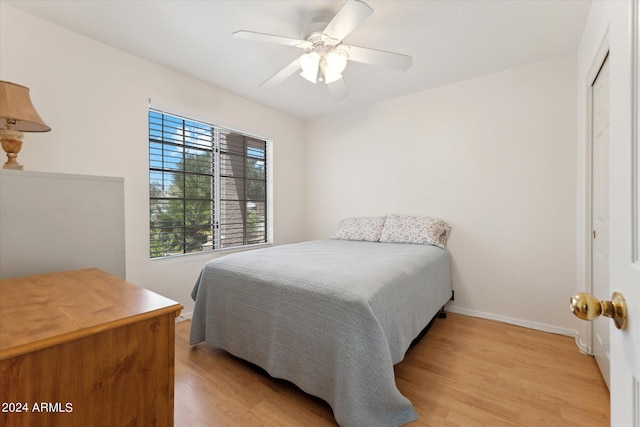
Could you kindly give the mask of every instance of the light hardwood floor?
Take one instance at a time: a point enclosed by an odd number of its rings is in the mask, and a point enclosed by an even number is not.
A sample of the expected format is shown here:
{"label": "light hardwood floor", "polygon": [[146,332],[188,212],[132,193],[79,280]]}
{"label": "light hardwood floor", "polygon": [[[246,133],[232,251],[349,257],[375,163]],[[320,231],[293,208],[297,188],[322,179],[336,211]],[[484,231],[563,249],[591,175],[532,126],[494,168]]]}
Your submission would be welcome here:
{"label": "light hardwood floor", "polygon": [[[418,344],[409,350],[404,360],[396,366],[396,379],[399,390],[412,402],[420,418],[409,426],[524,426],[563,426],[600,427],[609,425],[609,394],[593,358],[580,354],[572,338],[532,330],[506,324],[449,313],[446,319],[437,319],[430,330]],[[191,347],[188,343],[190,322],[186,321],[176,325],[175,427],[257,426],[336,426],[331,410],[325,402],[304,393],[292,384],[263,375],[244,362],[224,352],[201,344]]]}

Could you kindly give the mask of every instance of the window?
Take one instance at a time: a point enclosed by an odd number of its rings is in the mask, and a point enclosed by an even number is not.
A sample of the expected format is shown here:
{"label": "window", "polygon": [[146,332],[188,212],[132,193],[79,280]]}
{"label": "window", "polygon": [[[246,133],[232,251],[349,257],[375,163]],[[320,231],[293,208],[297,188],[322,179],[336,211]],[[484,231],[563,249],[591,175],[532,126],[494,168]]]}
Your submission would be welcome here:
{"label": "window", "polygon": [[149,113],[149,186],[150,208],[150,257],[154,258],[262,243],[267,243],[267,141],[262,139],[213,125],[151,109]]}

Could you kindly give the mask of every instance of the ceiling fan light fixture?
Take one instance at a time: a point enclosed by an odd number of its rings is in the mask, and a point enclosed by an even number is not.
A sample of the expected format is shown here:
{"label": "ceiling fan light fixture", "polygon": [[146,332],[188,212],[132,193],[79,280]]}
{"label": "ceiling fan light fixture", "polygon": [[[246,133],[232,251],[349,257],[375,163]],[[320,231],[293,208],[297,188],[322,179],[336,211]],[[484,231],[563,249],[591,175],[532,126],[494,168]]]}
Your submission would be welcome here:
{"label": "ceiling fan light fixture", "polygon": [[321,73],[321,80],[326,84],[332,83],[342,78],[342,73],[345,69],[347,65],[348,56],[343,50],[337,49],[333,49],[325,53],[320,63]]}
{"label": "ceiling fan light fixture", "polygon": [[340,75],[345,69],[347,64],[347,57],[346,53],[340,50],[331,50],[326,54],[324,64],[324,68],[325,74],[336,74]]}
{"label": "ceiling fan light fixture", "polygon": [[300,74],[301,76],[310,82],[315,84],[317,81],[318,74],[318,70],[317,69],[314,71],[302,71]]}
{"label": "ceiling fan light fixture", "polygon": [[303,55],[300,59],[300,66],[303,71],[299,74],[309,81],[315,84],[317,80],[320,62],[321,58],[319,54],[315,51]]}
{"label": "ceiling fan light fixture", "polygon": [[323,73],[323,79],[325,84],[329,84],[334,82],[342,78],[342,74],[340,73],[334,73],[326,69],[325,69]]}

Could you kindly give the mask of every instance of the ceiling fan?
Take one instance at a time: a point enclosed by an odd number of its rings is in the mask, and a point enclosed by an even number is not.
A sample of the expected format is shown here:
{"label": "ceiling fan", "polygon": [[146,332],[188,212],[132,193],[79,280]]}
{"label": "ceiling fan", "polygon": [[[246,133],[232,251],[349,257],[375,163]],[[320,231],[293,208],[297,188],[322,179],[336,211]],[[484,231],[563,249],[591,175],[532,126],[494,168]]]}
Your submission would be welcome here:
{"label": "ceiling fan", "polygon": [[301,69],[300,75],[314,84],[318,82],[325,83],[334,98],[341,99],[345,97],[347,92],[342,75],[348,60],[373,65],[404,71],[410,68],[412,64],[411,56],[367,48],[343,44],[343,39],[358,27],[373,13],[373,9],[361,0],[347,0],[335,16],[320,14],[311,21],[302,39],[297,39],[248,31],[238,31],[233,33],[233,38],[273,43],[301,48],[305,53],[264,82],[259,87],[270,88],[280,84]]}

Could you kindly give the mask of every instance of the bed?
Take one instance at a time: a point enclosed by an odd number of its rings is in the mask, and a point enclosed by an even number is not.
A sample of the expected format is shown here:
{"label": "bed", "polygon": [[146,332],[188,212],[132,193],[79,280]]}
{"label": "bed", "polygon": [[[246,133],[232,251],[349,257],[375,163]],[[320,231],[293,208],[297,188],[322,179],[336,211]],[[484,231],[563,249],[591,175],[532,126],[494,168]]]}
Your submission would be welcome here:
{"label": "bed", "polygon": [[450,254],[446,248],[423,244],[328,239],[279,246],[232,254],[210,261],[203,268],[192,292],[195,301],[190,340],[192,345],[205,341],[208,345],[225,350],[266,370],[271,376],[291,381],[304,391],[329,402],[338,424],[344,427],[361,426],[398,426],[415,420],[417,415],[411,403],[396,387],[393,366],[402,360],[412,342],[452,296]]}

